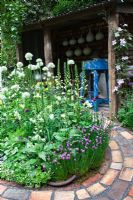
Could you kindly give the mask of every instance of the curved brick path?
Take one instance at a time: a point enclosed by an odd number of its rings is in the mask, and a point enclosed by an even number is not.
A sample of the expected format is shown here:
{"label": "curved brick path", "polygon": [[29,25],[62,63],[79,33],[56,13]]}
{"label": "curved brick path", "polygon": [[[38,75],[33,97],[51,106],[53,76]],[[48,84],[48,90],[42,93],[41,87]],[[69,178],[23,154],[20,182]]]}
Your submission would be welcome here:
{"label": "curved brick path", "polygon": [[0,200],[58,200],[133,200],[133,134],[126,130],[122,128],[115,127],[112,132],[112,134],[109,146],[111,151],[111,162],[105,174],[102,177],[100,174],[96,174],[96,175],[83,182],[81,185],[76,188],[67,187],[61,190],[62,189],[51,190],[35,191],[17,186],[15,184],[0,180]]}

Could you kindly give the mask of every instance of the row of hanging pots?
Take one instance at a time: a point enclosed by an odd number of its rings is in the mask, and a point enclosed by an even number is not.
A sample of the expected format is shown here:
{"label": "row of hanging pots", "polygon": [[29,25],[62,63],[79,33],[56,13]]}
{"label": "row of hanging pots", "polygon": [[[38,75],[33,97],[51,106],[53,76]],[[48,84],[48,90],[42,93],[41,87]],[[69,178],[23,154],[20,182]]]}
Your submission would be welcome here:
{"label": "row of hanging pots", "polygon": [[77,48],[74,50],[69,49],[69,50],[66,51],[66,56],[68,57],[77,56],[78,57],[82,55],[82,54],[88,56],[86,55],[90,55],[92,51],[91,48],[87,47],[86,46],[83,50],[78,47],[79,48]]}
{"label": "row of hanging pots", "polygon": [[79,44],[83,44],[85,41],[90,42],[95,41],[93,40],[98,40],[96,41],[101,40],[104,38],[104,34],[99,30],[98,34],[97,32],[95,36],[94,35],[91,30],[92,29],[90,29],[85,39],[81,34],[80,38],[77,39],[77,40],[73,37],[69,40],[65,39],[62,44],[63,46],[74,45],[77,43]]}

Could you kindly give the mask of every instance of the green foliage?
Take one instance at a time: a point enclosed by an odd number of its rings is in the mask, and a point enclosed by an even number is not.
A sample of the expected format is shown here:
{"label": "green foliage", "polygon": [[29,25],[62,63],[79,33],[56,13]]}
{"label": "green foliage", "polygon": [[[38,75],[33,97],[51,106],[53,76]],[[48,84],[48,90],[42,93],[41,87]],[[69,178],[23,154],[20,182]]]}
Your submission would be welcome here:
{"label": "green foliage", "polygon": [[99,0],[59,0],[56,5],[55,5],[53,9],[53,13],[54,15],[58,15],[64,13],[68,13],[68,12],[83,8],[84,7],[91,5],[95,4],[93,3],[98,3],[102,2],[102,0],[98,1]]}
{"label": "green foliage", "polygon": [[19,34],[22,29],[24,14],[26,10],[25,6],[18,0],[3,0],[1,3],[1,13],[0,17],[1,25],[0,24],[1,30],[1,64],[6,64],[10,65],[10,66],[16,62],[16,46],[19,41]]}
{"label": "green foliage", "polygon": [[133,94],[128,94],[126,99],[123,103],[118,113],[118,118],[121,123],[122,121],[122,123],[125,127],[129,127],[132,131],[133,129],[133,119],[132,121],[133,117]]}
{"label": "green foliage", "polygon": [[[50,179],[55,180],[60,180],[65,179],[74,174],[81,175],[85,174],[89,169],[99,167],[104,157],[104,154],[108,144],[109,135],[108,134],[109,130],[104,120],[98,116],[91,113],[89,109],[81,104],[81,100],[79,93],[80,84],[76,65],[73,76],[74,80],[71,80],[70,67],[69,65],[65,64],[64,69],[64,81],[61,80],[60,73],[60,66],[58,66],[58,75],[55,79],[50,72],[53,67],[55,67],[53,63],[50,63],[47,67],[43,67],[44,74],[40,67],[43,65],[41,59],[37,59],[37,64],[33,65],[29,64],[28,67],[22,68],[23,64],[19,62],[14,70],[9,75],[4,87],[1,92],[0,97],[0,153],[5,161],[1,164],[0,177],[9,180],[15,181],[22,184],[38,187],[47,183]],[[47,81],[37,83],[34,78],[35,73],[42,73],[42,77]],[[27,60],[31,60],[32,55],[28,52],[26,56]]]}

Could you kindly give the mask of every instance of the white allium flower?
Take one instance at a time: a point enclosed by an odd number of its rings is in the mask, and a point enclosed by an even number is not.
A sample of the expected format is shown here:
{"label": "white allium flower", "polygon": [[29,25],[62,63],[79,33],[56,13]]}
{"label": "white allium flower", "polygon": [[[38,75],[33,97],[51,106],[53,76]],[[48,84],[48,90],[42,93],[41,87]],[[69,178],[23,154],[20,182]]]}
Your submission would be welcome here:
{"label": "white allium flower", "polygon": [[7,71],[7,67],[5,66],[0,66],[0,73]]}
{"label": "white allium flower", "polygon": [[20,106],[20,108],[24,109],[25,107],[25,105],[23,104],[18,105]]}
{"label": "white allium flower", "polygon": [[5,94],[4,96],[1,92],[0,94],[0,98],[1,100],[5,100],[6,99]]}
{"label": "white allium flower", "polygon": [[26,60],[28,61],[32,60],[33,54],[29,52],[28,51],[25,55]]}
{"label": "white allium flower", "polygon": [[122,59],[124,61],[129,59],[129,57],[127,56],[123,56]]}
{"label": "white allium flower", "polygon": [[28,92],[24,92],[23,94],[22,92],[22,97],[23,99],[28,98],[30,97],[30,93]]}
{"label": "white allium flower", "polygon": [[115,37],[119,37],[120,36],[119,32],[115,32]]}
{"label": "white allium flower", "polygon": [[121,39],[120,40],[120,44],[121,46],[125,46],[127,42],[126,42],[125,38]]}
{"label": "white allium flower", "polygon": [[117,82],[120,87],[124,82],[124,79],[117,79]]}
{"label": "white allium flower", "polygon": [[55,64],[51,62],[47,64],[47,67],[50,68],[55,68]]}
{"label": "white allium flower", "polygon": [[29,121],[35,124],[36,122],[36,120],[32,118],[30,118]]}
{"label": "white allium flower", "polygon": [[8,92],[8,88],[6,87],[5,87],[1,89],[1,91],[3,94],[7,92]]}
{"label": "white allium flower", "polygon": [[37,70],[37,66],[32,64],[30,64],[29,63],[28,68],[34,71],[35,70]]}
{"label": "white allium flower", "polygon": [[38,70],[39,68],[40,70],[40,66],[41,67],[44,65],[43,62],[38,62],[36,65]]}
{"label": "white allium flower", "polygon": [[123,27],[127,27],[128,25],[129,24],[124,24]]}
{"label": "white allium flower", "polygon": [[52,75],[52,73],[48,71],[47,73],[47,77],[50,78]]}
{"label": "white allium flower", "polygon": [[23,67],[23,63],[22,62],[18,62],[17,64],[17,68],[22,68]]}
{"label": "white allium flower", "polygon": [[48,71],[49,70],[48,67],[46,67],[46,66],[41,69],[44,71]]}
{"label": "white allium flower", "polygon": [[40,58],[36,59],[37,64],[38,63],[43,61],[41,60],[43,59]]}
{"label": "white allium flower", "polygon": [[41,75],[42,74],[36,73],[34,77],[36,79],[34,80],[40,81],[42,77]]}
{"label": "white allium flower", "polygon": [[123,29],[120,27],[118,27],[118,29],[117,29],[120,33]]}
{"label": "white allium flower", "polygon": [[75,61],[73,60],[68,60],[67,63],[69,65],[74,65],[75,63]]}
{"label": "white allium flower", "polygon": [[67,116],[64,114],[65,113],[61,114],[61,118],[65,118]]}
{"label": "white allium flower", "polygon": [[13,77],[12,76],[16,75],[16,70],[15,69],[10,73],[9,77]]}
{"label": "white allium flower", "polygon": [[116,40],[113,40],[112,43],[113,46],[116,45],[117,41],[116,43]]}
{"label": "white allium flower", "polygon": [[19,78],[21,78],[25,77],[25,74],[22,70],[21,72],[19,71],[18,70],[17,74]]}
{"label": "white allium flower", "polygon": [[113,93],[118,91],[119,87],[117,86],[115,86],[112,92],[113,92]]}
{"label": "white allium flower", "polygon": [[17,92],[20,88],[21,87],[17,84],[16,84],[12,86],[11,87],[12,90],[17,90]]}
{"label": "white allium flower", "polygon": [[41,96],[38,92],[35,96],[34,94],[34,98],[41,98]]}
{"label": "white allium flower", "polygon": [[56,99],[59,101],[61,101],[61,97],[60,96],[56,96]]}
{"label": "white allium flower", "polygon": [[118,72],[121,68],[121,66],[120,65],[116,65],[116,69]]}
{"label": "white allium flower", "polygon": [[14,111],[14,116],[16,119],[21,120],[21,116],[18,111]]}
{"label": "white allium flower", "polygon": [[52,121],[54,118],[54,114],[50,114],[49,117]]}

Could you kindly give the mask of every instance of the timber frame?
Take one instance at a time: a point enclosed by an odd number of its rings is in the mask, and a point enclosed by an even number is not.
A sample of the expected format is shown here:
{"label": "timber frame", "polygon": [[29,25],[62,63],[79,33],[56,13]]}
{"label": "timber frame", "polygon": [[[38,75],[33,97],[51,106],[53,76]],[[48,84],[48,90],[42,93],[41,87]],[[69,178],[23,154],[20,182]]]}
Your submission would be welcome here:
{"label": "timber frame", "polygon": [[[116,82],[115,71],[115,54],[112,47],[112,41],[114,40],[113,33],[116,28],[122,23],[129,23],[131,32],[133,33],[133,1],[131,0],[127,0],[124,4],[120,1],[114,0],[109,0],[111,1],[106,1],[80,10],[59,16],[45,19],[40,22],[24,26],[23,33],[21,34],[24,34],[30,31],[39,30],[43,30],[43,35],[44,33],[43,40],[44,50],[43,55],[44,53],[45,64],[49,64],[48,63],[53,61],[54,55],[56,51],[53,44],[52,37],[54,38],[53,40],[56,41],[56,33],[53,37],[55,31],[55,34],[59,29],[58,33],[62,29],[66,27],[70,27],[75,25],[73,24],[77,23],[82,24],[82,21],[86,23],[91,20],[95,23],[101,18],[105,20],[106,21],[107,29],[107,43],[108,45],[107,50],[108,54],[109,86],[109,94],[110,104],[109,102],[110,110],[110,118],[116,116],[118,109],[118,100],[116,94],[112,92]],[[22,44],[19,44],[17,50],[17,57],[19,61],[23,61],[23,56],[25,52],[23,52]],[[131,61],[133,65],[133,51],[131,51]],[[124,16],[126,20],[124,22]]]}

